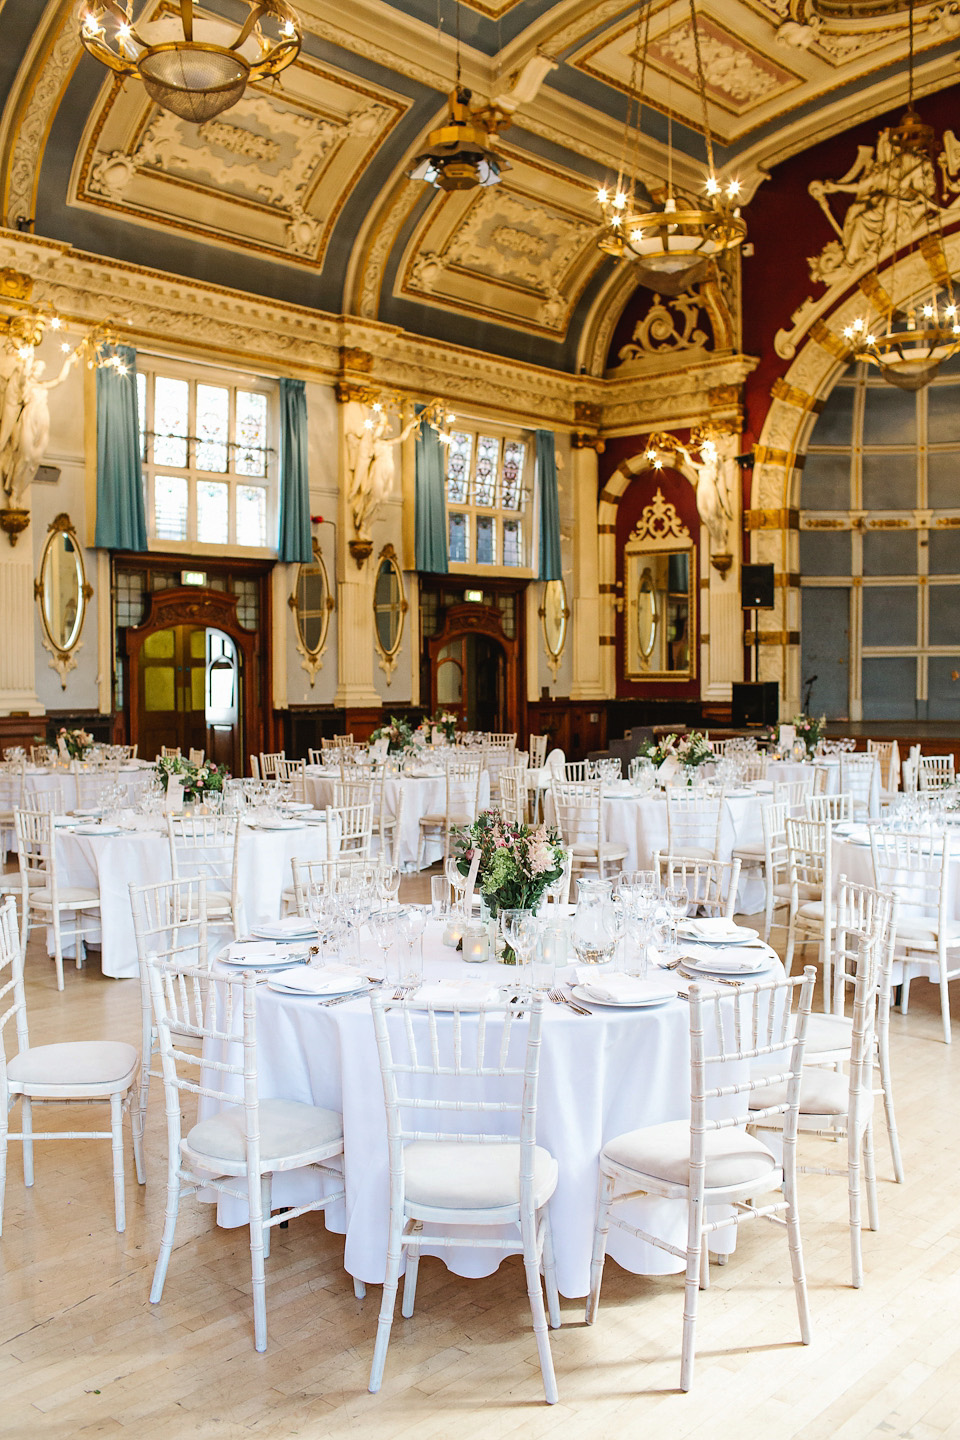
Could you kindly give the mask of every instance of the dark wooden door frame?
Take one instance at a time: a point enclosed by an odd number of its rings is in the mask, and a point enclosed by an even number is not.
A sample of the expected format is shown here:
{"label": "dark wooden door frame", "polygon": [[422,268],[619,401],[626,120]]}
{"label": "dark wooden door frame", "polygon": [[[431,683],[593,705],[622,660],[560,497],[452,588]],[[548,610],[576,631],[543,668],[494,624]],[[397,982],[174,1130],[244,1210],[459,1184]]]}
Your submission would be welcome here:
{"label": "dark wooden door frame", "polygon": [[149,607],[141,626],[127,628],[125,639],[127,663],[126,690],[131,738],[138,736],[140,720],[139,661],[144,642],[153,633],[181,624],[190,624],[222,631],[233,640],[241,656],[242,698],[242,749],[240,753],[240,774],[245,773],[245,751],[260,751],[262,738],[259,702],[253,686],[254,660],[259,648],[258,635],[240,626],[236,613],[238,596],[230,593],[188,586],[149,593]]}
{"label": "dark wooden door frame", "polygon": [[519,699],[521,692],[518,671],[520,648],[518,641],[505,636],[502,621],[502,612],[496,607],[471,602],[450,606],[445,610],[443,630],[428,641],[431,684],[431,714],[438,709],[437,686],[437,660],[440,650],[451,641],[469,635],[483,635],[501,646],[505,653],[506,703],[507,714],[520,732],[524,730],[524,718],[520,712]]}

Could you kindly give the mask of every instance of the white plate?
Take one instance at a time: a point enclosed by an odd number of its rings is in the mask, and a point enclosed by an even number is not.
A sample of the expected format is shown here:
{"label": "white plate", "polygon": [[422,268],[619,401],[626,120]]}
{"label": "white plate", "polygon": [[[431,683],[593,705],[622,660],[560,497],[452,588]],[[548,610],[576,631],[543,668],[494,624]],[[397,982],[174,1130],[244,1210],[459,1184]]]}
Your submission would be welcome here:
{"label": "white plate", "polygon": [[626,1009],[645,1009],[666,1004],[676,997],[676,990],[672,988],[669,994],[665,993],[652,994],[650,997],[619,1001],[611,999],[600,1000],[591,995],[584,986],[576,985],[571,988],[571,995],[577,1002],[609,1008]]}
{"label": "white plate", "polygon": [[294,941],[314,939],[318,928],[310,922],[298,917],[287,917],[287,919],[274,922],[265,922],[260,925],[251,927],[253,935],[260,939],[278,941]]}
{"label": "white plate", "polygon": [[499,987],[480,984],[459,983],[447,984],[437,982],[419,986],[417,991],[410,995],[408,1003],[414,1006],[431,1006],[436,1010],[452,1012],[456,1007],[463,1011],[478,1010],[483,1004],[492,1005],[502,1004],[502,991]]}
{"label": "white plate", "polygon": [[237,946],[238,953],[237,958],[232,958],[229,953],[221,956],[221,963],[232,968],[277,969],[289,969],[296,963],[289,952],[269,954],[258,954],[256,943]]}
{"label": "white plate", "polygon": [[279,819],[274,821],[264,820],[253,822],[248,822],[251,828],[266,832],[293,830],[303,828],[302,822],[298,820],[286,819]]}
{"label": "white plate", "polygon": [[685,956],[680,963],[683,970],[707,976],[755,976],[772,968],[775,959],[769,954],[758,952],[756,959],[742,956],[725,961],[719,956],[715,959],[698,959]]}
{"label": "white plate", "polygon": [[747,927],[739,926],[735,927],[735,933],[731,932],[721,937],[713,938],[707,935],[689,931],[681,924],[678,928],[678,938],[686,942],[714,946],[737,946],[744,945],[759,938],[759,931]]}
{"label": "white plate", "polygon": [[120,826],[105,824],[78,824],[74,829],[73,834],[87,837],[104,836],[116,836],[122,834],[123,830]]}
{"label": "white plate", "polygon": [[310,804],[306,802],[288,802],[284,801],[280,807],[285,811],[291,814],[303,812],[312,811],[314,807]]}
{"label": "white plate", "polygon": [[370,982],[362,975],[329,974],[319,970],[302,967],[301,972],[293,971],[288,975],[275,977],[267,982],[268,987],[279,993],[325,997],[366,993],[370,988]]}

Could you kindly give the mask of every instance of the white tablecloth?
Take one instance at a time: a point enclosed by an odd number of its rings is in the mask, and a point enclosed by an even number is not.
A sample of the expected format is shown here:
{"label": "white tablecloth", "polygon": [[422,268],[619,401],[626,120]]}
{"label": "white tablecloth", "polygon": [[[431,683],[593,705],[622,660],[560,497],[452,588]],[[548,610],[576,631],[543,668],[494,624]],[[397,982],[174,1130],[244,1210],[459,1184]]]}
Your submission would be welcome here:
{"label": "white tablecloth", "polygon": [[[128,885],[144,885],[172,878],[167,833],[156,830],[138,830],[112,836],[83,836],[57,829],[57,853],[60,884],[93,888],[99,891],[101,960],[103,974],[116,978],[132,978],[139,974]],[[247,927],[279,918],[283,888],[292,884],[291,858],[322,859],[327,855],[326,824],[305,824],[291,830],[261,831],[242,826],[238,858],[242,924]],[[213,930],[222,942],[223,931]]]}
{"label": "white tablecloth", "polygon": [[[410,871],[416,869],[419,839],[419,823],[422,816],[429,814],[443,814],[446,806],[445,776],[441,774],[425,776],[387,776],[384,783],[384,803],[386,816],[396,815],[401,791],[403,796],[398,855],[399,868]],[[326,772],[319,766],[307,766],[305,772],[305,799],[319,809],[334,804],[335,787],[339,780],[339,774]],[[423,865],[427,868],[443,858],[443,845],[431,840],[425,848]],[[479,798],[480,809],[488,808],[490,801],[490,777],[485,770],[480,777]]]}
{"label": "white tablecloth", "polygon": [[[70,811],[77,807],[77,789],[72,769],[52,769],[28,766],[25,775],[25,791],[29,794],[43,793],[54,789],[59,785],[63,794],[65,810]],[[153,765],[134,762],[121,767],[116,782],[125,788],[127,804],[135,806],[139,797],[152,781],[154,770]],[[90,771],[90,775],[101,775],[112,779],[110,772]]]}
{"label": "white tablecloth", "polygon": [[[637,1127],[689,1117],[689,1008],[680,999],[647,1011],[597,1010],[590,1018],[548,1003],[543,1032],[537,1139],[559,1162],[559,1183],[550,1205],[560,1291],[569,1298],[587,1294],[600,1150],[608,1139]],[[327,1212],[327,1227],[345,1235],[345,1267],[350,1274],[369,1283],[383,1283],[389,1205],[385,1111],[371,1015],[366,998],[329,1007],[312,998],[279,995],[263,986],[258,991],[259,1093],[342,1110],[344,1123],[346,1202]],[[680,1261],[617,1230],[611,1230],[608,1254],[633,1273],[673,1274],[682,1268]],[[425,936],[427,978],[481,974],[495,984],[514,979],[517,972],[504,967],[465,965],[439,946],[439,924],[430,923]],[[634,1207],[634,1222],[683,1246],[686,1210],[675,1202],[644,1200]],[[475,1277],[495,1271],[500,1258],[479,1248],[444,1248],[442,1258],[454,1273]],[[273,1190],[274,1207],[298,1204],[317,1193],[318,1177],[303,1171],[276,1175]],[[247,1223],[244,1205],[221,1196],[217,1216],[227,1226]],[[711,1250],[720,1253],[733,1247],[735,1236],[729,1229],[711,1237]]]}

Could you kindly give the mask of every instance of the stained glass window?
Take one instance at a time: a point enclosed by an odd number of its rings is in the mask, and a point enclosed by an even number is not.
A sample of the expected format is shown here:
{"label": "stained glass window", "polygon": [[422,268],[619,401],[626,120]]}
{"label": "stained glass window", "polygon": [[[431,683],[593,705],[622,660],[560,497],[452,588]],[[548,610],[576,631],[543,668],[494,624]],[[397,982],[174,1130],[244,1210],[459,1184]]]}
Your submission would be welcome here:
{"label": "stained glass window", "polygon": [[185,540],[187,536],[188,504],[188,484],[185,477],[164,475],[154,478],[154,508],[155,534],[158,539],[175,540]]}
{"label": "stained glass window", "polygon": [[509,439],[505,442],[502,472],[502,481],[501,504],[504,509],[517,510],[521,509],[523,469],[527,446],[521,441]]}
{"label": "stained glass window", "polygon": [[237,486],[237,543],[240,545],[262,547],[266,545],[267,491],[261,486],[241,486]]}
{"label": "stained glass window", "polygon": [[201,480],[197,482],[197,538],[200,542],[226,545],[229,541],[229,487],[226,483]]}
{"label": "stained glass window", "polygon": [[196,465],[199,470],[223,473],[228,470],[229,392],[225,387],[198,384],[196,394],[196,420],[197,432]]}
{"label": "stained glass window", "polygon": [[154,388],[153,459],[157,465],[185,468],[188,462],[189,409],[189,385],[188,381],[157,375]]}
{"label": "stained glass window", "polygon": [[529,563],[523,517],[527,498],[524,489],[524,473],[531,451],[528,441],[520,437],[459,430],[453,432],[446,447],[448,517],[450,542],[449,559],[451,563],[476,567],[522,567]]}
{"label": "stained glass window", "polygon": [[476,472],[474,486],[474,501],[478,506],[493,507],[495,501],[497,481],[497,464],[499,456],[500,443],[498,438],[481,435],[478,438]]}
{"label": "stained glass window", "polygon": [[522,564],[520,523],[515,520],[504,520],[503,525],[503,565],[518,566]]}
{"label": "stained glass window", "polygon": [[240,476],[261,477],[266,475],[267,436],[267,398],[264,393],[238,389],[236,393],[236,417],[235,438],[237,449],[235,469]]}
{"label": "stained glass window", "polygon": [[467,502],[473,440],[472,434],[460,432],[453,432],[450,442],[446,448],[447,460],[447,498],[449,503],[462,504]]}
{"label": "stained glass window", "polygon": [[449,518],[449,559],[453,562],[466,562],[468,558],[467,550],[468,518],[464,513],[450,513]]}

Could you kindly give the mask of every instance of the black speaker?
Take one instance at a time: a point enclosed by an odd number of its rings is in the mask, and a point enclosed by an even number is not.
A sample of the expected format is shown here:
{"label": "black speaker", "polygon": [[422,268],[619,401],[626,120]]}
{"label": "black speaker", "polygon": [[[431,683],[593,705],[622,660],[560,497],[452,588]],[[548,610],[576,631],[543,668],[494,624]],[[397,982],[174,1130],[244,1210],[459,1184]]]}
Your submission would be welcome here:
{"label": "black speaker", "polygon": [[774,564],[742,565],[741,574],[741,604],[743,609],[773,609],[775,604],[774,593]]}
{"label": "black speaker", "polygon": [[736,728],[775,726],[779,719],[779,684],[775,681],[754,683],[732,683],[732,725]]}

